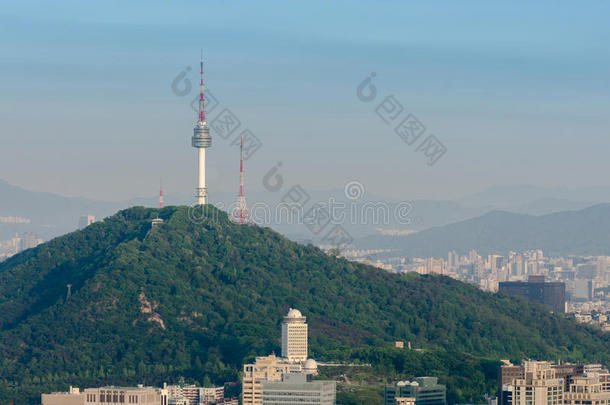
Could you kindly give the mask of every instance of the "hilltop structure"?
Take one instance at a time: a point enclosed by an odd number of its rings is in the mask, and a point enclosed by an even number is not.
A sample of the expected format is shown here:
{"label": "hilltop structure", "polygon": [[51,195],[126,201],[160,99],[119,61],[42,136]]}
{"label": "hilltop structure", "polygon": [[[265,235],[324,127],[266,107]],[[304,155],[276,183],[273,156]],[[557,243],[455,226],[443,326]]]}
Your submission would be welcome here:
{"label": "hilltop structure", "polygon": [[247,207],[244,186],[244,167],[243,160],[244,162],[243,147],[243,136],[240,136],[240,178],[239,191],[237,203],[237,206],[232,215],[233,222],[241,224],[247,223],[252,224],[253,222],[251,218]]}
{"label": "hilltop structure", "polygon": [[79,220],[78,229],[81,230],[85,228],[95,222],[95,216],[93,215],[84,215],[79,218]]}
{"label": "hilltop structure", "polygon": [[207,192],[205,166],[205,153],[207,148],[211,147],[212,141],[210,134],[209,127],[205,119],[204,100],[203,67],[203,56],[200,62],[200,90],[199,111],[198,120],[194,128],[194,133],[192,139],[192,146],[198,150],[198,184],[196,188],[197,205],[202,205],[207,203]]}

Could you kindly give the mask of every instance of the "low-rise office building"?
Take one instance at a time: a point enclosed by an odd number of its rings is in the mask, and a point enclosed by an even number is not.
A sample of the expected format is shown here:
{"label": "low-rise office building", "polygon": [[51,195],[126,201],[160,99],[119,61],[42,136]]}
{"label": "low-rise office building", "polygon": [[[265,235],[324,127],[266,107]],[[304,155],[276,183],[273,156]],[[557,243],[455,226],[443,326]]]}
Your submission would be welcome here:
{"label": "low-rise office building", "polygon": [[418,377],[413,382],[405,381],[400,381],[393,384],[386,385],[384,392],[384,405],[398,405],[398,398],[415,398],[415,405],[446,405],[446,386],[438,383],[437,377]]}
{"label": "low-rise office building", "polygon": [[300,374],[285,374],[281,381],[267,381],[262,383],[262,405],[334,405],[336,396],[336,383],[333,381],[322,381],[320,380],[312,381],[310,375]]}
{"label": "low-rise office building", "polygon": [[150,387],[122,387],[109,386],[97,388],[87,388],[81,391],[80,389],[71,387],[68,392],[59,392],[41,395],[41,401],[42,405],[120,405],[127,404],[150,405],[162,405],[162,396],[161,389]]}
{"label": "low-rise office building", "polygon": [[[242,387],[242,401],[243,405],[260,405],[262,402],[262,383],[266,381],[281,381],[283,375],[292,372],[296,372],[300,371],[300,365],[291,363],[285,359],[276,356],[274,354],[267,356],[258,356],[253,364],[245,364],[243,368]],[[293,369],[298,366],[298,370]]]}
{"label": "low-rise office building", "polygon": [[111,386],[96,388],[87,388],[83,390],[71,387],[68,392],[59,392],[41,395],[41,405],[122,405],[126,404],[149,405],[207,405],[211,404],[224,405],[236,405],[237,398],[224,398],[224,387],[214,387],[208,388],[191,385],[170,385],[164,384],[163,388],[147,387],[142,386],[134,387],[117,387]]}

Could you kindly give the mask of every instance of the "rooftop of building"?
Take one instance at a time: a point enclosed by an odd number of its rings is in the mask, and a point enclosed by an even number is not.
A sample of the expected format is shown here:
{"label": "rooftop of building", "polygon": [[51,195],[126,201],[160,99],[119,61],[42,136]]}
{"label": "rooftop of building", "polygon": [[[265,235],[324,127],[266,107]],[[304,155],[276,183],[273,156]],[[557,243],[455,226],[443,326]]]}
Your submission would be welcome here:
{"label": "rooftop of building", "polygon": [[303,316],[301,312],[298,309],[290,308],[286,316],[286,318],[302,318]]}

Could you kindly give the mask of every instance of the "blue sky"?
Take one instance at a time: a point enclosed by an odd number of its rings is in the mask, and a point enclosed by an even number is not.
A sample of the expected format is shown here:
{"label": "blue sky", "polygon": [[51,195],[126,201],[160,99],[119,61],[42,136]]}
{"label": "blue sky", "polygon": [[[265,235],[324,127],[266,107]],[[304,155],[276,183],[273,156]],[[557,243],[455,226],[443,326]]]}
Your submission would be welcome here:
{"label": "blue sky", "polygon": [[[195,180],[195,151],[189,146],[195,114],[189,106],[196,89],[183,98],[172,93],[172,81],[189,66],[189,80],[195,81],[200,47],[206,57],[206,85],[220,101],[220,108],[229,108],[264,144],[247,162],[247,190],[262,190],[262,176],[280,160],[285,181],[312,189],[340,189],[347,181],[358,180],[372,193],[400,199],[426,198],[451,199],[497,184],[531,184],[543,186],[575,186],[608,185],[610,58],[609,4],[603,2],[527,1],[501,3],[488,1],[436,2],[279,2],[70,2],[4,2],[0,10],[0,178],[27,188],[111,200],[155,194],[162,175],[167,192],[191,193]],[[394,95],[408,113],[414,114],[448,149],[434,166],[428,166],[424,155],[405,143],[373,111],[387,95]],[[215,136],[208,163],[210,192],[237,190],[238,156],[228,141]],[[373,71],[379,98],[369,104],[355,97],[358,84]]]}

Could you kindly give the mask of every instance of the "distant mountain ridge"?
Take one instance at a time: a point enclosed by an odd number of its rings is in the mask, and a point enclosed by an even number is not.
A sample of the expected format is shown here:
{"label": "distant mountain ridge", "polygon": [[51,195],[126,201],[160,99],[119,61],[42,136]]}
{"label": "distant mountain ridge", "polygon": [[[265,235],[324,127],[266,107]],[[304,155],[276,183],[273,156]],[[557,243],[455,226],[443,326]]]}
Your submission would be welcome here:
{"label": "distant mountain ridge", "polygon": [[[344,190],[340,189],[322,191],[318,190],[308,190],[309,198],[308,207],[317,202],[328,204],[331,198],[338,203],[351,208],[354,203],[359,209],[366,203],[385,204],[391,214],[388,222],[354,219],[343,221],[343,225],[351,236],[357,238],[378,234],[377,228],[402,231],[411,230],[419,231],[473,218],[498,209],[519,213],[538,215],[585,208],[597,202],[610,201],[610,188],[601,187],[584,189],[543,188],[531,186],[504,186],[491,188],[456,201],[432,200],[410,200],[398,201],[375,195],[365,194],[362,199],[354,200],[346,198]],[[150,197],[133,198],[125,201],[112,202],[96,201],[84,198],[63,196],[51,193],[31,191],[10,184],[0,179],[0,217],[17,216],[31,218],[30,224],[0,223],[0,240],[7,239],[18,233],[33,232],[46,240],[75,230],[81,215],[93,214],[99,220],[119,210],[134,206],[156,207],[159,201],[155,190]],[[304,224],[298,221],[262,215],[263,225],[271,227],[295,240],[321,241],[322,235],[313,235]],[[271,211],[281,203],[284,193],[262,192],[248,192],[249,206],[269,206]],[[210,201],[228,211],[236,199],[235,193],[215,192],[210,195]],[[187,205],[193,203],[193,197],[187,193],[165,193],[166,205]],[[397,204],[406,202],[411,205],[409,221],[399,220],[393,214]],[[351,212],[347,208],[345,214]]]}
{"label": "distant mountain ridge", "polygon": [[359,246],[390,248],[401,254],[413,257],[446,257],[448,251],[455,250],[462,255],[474,248],[481,254],[497,253],[505,254],[511,251],[522,251],[530,249],[542,249],[547,255],[610,255],[610,204],[598,204],[581,210],[560,212],[538,216],[511,213],[504,211],[493,211],[478,217],[455,223],[422,231],[411,235],[395,237],[375,236],[357,240]]}
{"label": "distant mountain ridge", "polygon": [[[515,211],[521,206],[526,206],[537,201],[545,201],[548,203],[570,204],[583,203],[589,206],[599,203],[610,202],[610,186],[584,187],[575,188],[563,187],[544,187],[529,185],[507,185],[503,186],[494,186],[473,194],[464,197],[456,201],[467,206],[474,207],[491,207],[511,211]],[[551,208],[556,211],[560,206]]]}

